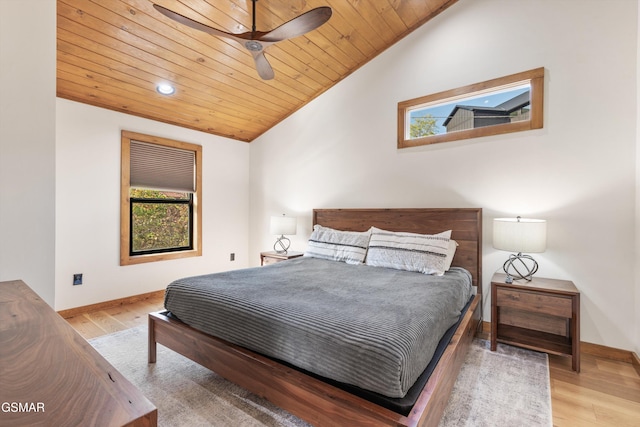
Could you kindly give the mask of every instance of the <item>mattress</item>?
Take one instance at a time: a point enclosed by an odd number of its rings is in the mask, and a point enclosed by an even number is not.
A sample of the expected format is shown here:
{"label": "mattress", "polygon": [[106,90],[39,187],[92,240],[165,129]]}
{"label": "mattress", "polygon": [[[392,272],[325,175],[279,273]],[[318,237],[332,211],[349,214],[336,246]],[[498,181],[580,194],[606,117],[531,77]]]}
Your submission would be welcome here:
{"label": "mattress", "polygon": [[459,319],[461,312],[473,293],[469,271],[454,267],[442,277],[386,268],[356,265],[307,257],[301,257],[272,265],[192,277],[176,280],[166,288],[165,308],[183,322],[201,331],[290,364],[319,376],[393,398],[403,397],[429,363],[442,336]]}

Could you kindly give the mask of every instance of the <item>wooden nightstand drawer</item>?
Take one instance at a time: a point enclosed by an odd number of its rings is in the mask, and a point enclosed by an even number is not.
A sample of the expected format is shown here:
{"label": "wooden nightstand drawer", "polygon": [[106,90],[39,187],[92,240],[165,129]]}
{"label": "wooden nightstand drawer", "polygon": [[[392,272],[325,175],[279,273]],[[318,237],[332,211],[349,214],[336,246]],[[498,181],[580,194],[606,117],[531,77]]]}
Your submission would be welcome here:
{"label": "wooden nightstand drawer", "polygon": [[281,259],[270,257],[264,257],[262,260],[262,264],[263,266],[266,265],[274,264],[279,262],[283,260]]}
{"label": "wooden nightstand drawer", "polygon": [[538,313],[542,313],[551,315],[571,318],[572,312],[572,299],[568,297],[545,294],[538,292],[530,292],[526,291],[501,288],[497,290],[497,303],[499,306],[510,307],[525,310],[533,310]]}
{"label": "wooden nightstand drawer", "polygon": [[508,307],[502,305],[500,312],[500,320],[501,324],[523,328],[527,328],[563,336],[568,337],[570,332],[568,318],[521,310]]}

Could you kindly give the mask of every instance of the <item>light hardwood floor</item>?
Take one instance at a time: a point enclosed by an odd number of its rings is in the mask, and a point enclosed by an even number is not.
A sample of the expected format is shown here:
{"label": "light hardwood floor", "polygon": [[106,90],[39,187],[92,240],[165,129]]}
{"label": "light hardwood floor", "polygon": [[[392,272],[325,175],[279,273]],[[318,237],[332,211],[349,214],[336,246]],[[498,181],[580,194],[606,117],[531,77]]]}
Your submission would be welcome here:
{"label": "light hardwood floor", "polygon": [[[555,427],[568,427],[613,426],[617,427],[640,426],[640,377],[631,364],[608,359],[583,352],[581,356],[581,373],[577,374],[571,370],[570,358],[550,356],[550,378],[552,399],[553,421]],[[161,296],[155,296],[144,300],[112,308],[76,314],[66,319],[84,338],[89,339],[140,325],[146,325],[148,312],[163,310],[163,300]]]}

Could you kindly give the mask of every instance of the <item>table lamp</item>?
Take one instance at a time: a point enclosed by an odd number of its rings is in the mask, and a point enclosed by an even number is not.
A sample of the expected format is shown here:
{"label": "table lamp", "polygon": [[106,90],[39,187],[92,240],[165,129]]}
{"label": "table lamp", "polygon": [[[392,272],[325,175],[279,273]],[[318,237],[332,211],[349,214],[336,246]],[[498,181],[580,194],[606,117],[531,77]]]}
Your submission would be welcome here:
{"label": "table lamp", "polygon": [[506,283],[511,283],[515,280],[524,279],[531,282],[533,275],[538,271],[538,263],[530,256],[522,253],[543,253],[546,249],[546,220],[523,218],[519,216],[516,218],[496,218],[493,222],[493,247],[500,250],[513,252],[504,264],[503,269],[507,276]]}
{"label": "table lamp", "polygon": [[282,216],[272,216],[270,223],[270,234],[279,235],[279,236],[274,244],[274,250],[278,253],[287,253],[290,246],[290,240],[284,236],[287,235],[296,235],[297,221],[295,217],[287,217],[283,214]]}

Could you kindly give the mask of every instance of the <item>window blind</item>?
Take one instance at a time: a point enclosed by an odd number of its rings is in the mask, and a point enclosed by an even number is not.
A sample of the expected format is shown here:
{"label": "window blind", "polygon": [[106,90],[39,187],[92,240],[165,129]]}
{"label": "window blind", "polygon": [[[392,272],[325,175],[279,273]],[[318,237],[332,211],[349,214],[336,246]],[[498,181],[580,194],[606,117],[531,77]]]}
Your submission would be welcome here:
{"label": "window blind", "polygon": [[130,186],[135,187],[186,192],[195,192],[195,152],[161,145],[141,142],[132,140],[130,146]]}

